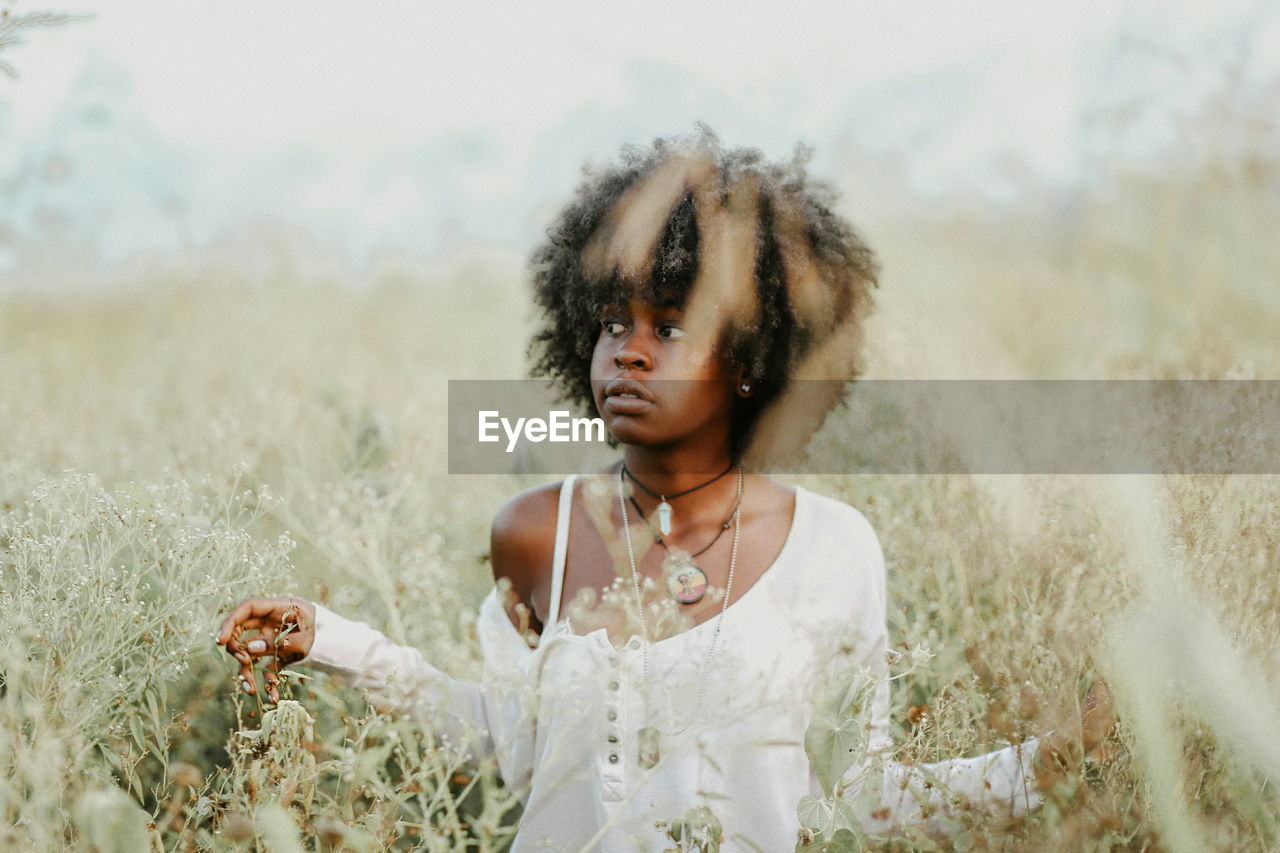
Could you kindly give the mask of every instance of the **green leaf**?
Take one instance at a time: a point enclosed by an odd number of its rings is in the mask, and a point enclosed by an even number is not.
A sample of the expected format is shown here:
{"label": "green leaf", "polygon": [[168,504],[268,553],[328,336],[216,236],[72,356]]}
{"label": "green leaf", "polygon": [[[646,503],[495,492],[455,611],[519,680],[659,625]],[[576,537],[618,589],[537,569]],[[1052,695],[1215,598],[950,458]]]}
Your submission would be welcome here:
{"label": "green leaf", "polygon": [[852,673],[846,686],[841,690],[842,679],[834,679],[822,688],[817,698],[815,715],[805,733],[805,748],[811,764],[826,794],[832,796],[838,783],[850,767],[865,757],[869,740],[869,730],[871,707],[880,680],[869,670],[859,665]]}
{"label": "green leaf", "polygon": [[132,773],[129,780],[129,785],[131,790],[138,801],[140,801],[144,798],[141,779],[137,773]]}
{"label": "green leaf", "polygon": [[147,826],[151,816],[142,809],[121,790],[113,787],[86,791],[77,801],[74,811],[75,823],[83,849],[91,849],[105,853],[135,853],[149,849]]}
{"label": "green leaf", "polygon": [[867,765],[860,778],[860,784],[856,785],[856,793],[851,787],[845,790],[844,795],[851,803],[861,822],[871,819],[870,814],[882,807],[885,780],[884,757],[874,757]]}
{"label": "green leaf", "polygon": [[801,797],[797,810],[800,826],[820,831],[825,825],[829,816],[829,809],[826,805],[826,800],[810,796]]}
{"label": "green leaf", "polygon": [[841,829],[836,831],[830,839],[822,840],[810,847],[818,853],[859,853],[863,848],[861,841],[857,834],[849,829]]}
{"label": "green leaf", "polygon": [[843,829],[852,829],[858,827],[858,818],[851,804],[839,798],[830,797],[820,798],[806,796],[801,799],[797,809],[800,825],[820,832],[824,837]]}
{"label": "green leaf", "polygon": [[827,796],[834,795],[836,785],[847,770],[865,756],[869,735],[862,716],[839,718],[833,715],[821,714],[812,721],[805,733],[804,745],[812,767]]}
{"label": "green leaf", "polygon": [[140,717],[136,713],[129,716],[129,726],[132,736],[140,751],[144,753],[148,752]]}
{"label": "green leaf", "polygon": [[113,767],[122,774],[123,769],[122,764],[122,759],[120,755],[112,750],[104,744],[100,743],[98,745],[102,754]]}

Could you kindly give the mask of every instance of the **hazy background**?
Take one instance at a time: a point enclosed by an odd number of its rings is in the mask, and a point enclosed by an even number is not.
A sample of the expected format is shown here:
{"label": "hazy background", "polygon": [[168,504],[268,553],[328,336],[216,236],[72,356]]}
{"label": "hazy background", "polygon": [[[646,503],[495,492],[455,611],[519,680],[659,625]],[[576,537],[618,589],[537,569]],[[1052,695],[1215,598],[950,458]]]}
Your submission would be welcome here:
{"label": "hazy background", "polygon": [[389,252],[448,258],[465,249],[524,256],[575,185],[582,165],[611,158],[620,146],[708,123],[730,144],[752,145],[782,157],[799,141],[814,146],[814,170],[845,189],[844,210],[875,238],[904,217],[940,219],[996,206],[1068,212],[1117,169],[1195,170],[1211,151],[1234,150],[1254,144],[1212,112],[1260,102],[1275,106],[1280,54],[1280,7],[1274,2],[849,3],[743,4],[739,2],[213,3],[196,0],[40,3],[6,0],[14,14],[49,9],[93,16],[61,28],[28,30],[25,44],[5,52],[22,76],[0,79],[0,266],[9,287],[56,289],[68,273],[137,256],[220,244],[244,252],[299,238],[357,270]]}
{"label": "hazy background", "polygon": [[[798,141],[813,145],[812,171],[841,189],[840,210],[864,230],[884,266],[867,332],[867,378],[1280,379],[1280,6],[1276,3],[794,3],[761,12],[741,2],[526,3],[66,2],[59,8],[93,18],[24,32],[26,43],[0,51],[22,76],[0,79],[0,674],[0,846],[22,850],[145,849],[148,830],[169,850],[224,849],[227,834],[283,829],[312,841],[340,831],[358,849],[405,849],[418,827],[439,827],[441,848],[499,850],[512,825],[500,791],[455,812],[454,759],[429,748],[343,770],[350,743],[418,738],[411,726],[365,715],[362,700],[319,679],[295,690],[316,718],[316,801],[290,818],[270,803],[298,773],[254,765],[257,705],[240,705],[231,667],[209,636],[231,603],[248,594],[302,594],[375,625],[459,677],[480,672],[473,614],[494,581],[487,556],[493,514],[513,493],[546,478],[447,474],[448,380],[523,378],[533,318],[524,261],[587,164],[612,160],[619,146],[710,124],[726,141],[785,157]],[[916,763],[972,754],[1049,731],[1074,731],[1086,686],[1100,674],[1113,686],[1122,722],[1118,760],[1090,766],[1029,823],[1008,829],[973,814],[962,849],[1231,850],[1280,849],[1280,557],[1278,477],[849,476],[875,444],[851,419],[832,416],[809,448],[825,472],[802,483],[860,509],[878,532],[887,559],[890,645],[924,661],[894,684],[893,734],[900,756]],[[0,12],[41,12],[44,0],[0,0]]]}

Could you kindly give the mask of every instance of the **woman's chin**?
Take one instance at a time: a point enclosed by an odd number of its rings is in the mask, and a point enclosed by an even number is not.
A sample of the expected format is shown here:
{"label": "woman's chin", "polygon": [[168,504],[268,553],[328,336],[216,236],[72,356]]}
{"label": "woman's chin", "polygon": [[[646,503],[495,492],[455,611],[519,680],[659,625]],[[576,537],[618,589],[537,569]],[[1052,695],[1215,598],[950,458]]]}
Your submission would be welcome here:
{"label": "woman's chin", "polygon": [[609,430],[612,435],[620,444],[636,446],[648,446],[662,443],[662,438],[632,418],[624,417],[619,417],[614,419],[612,423],[607,424]]}

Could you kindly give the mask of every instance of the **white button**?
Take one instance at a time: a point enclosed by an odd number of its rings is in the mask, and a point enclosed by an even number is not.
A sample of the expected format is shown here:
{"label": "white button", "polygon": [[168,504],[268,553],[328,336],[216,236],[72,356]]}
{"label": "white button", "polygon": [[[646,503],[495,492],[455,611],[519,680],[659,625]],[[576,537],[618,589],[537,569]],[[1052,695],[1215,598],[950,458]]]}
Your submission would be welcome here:
{"label": "white button", "polygon": [[616,721],[617,717],[617,712],[611,709],[607,713],[607,717],[609,721]]}
{"label": "white button", "polygon": [[619,759],[619,754],[613,753],[608,756],[609,763],[617,763]]}
{"label": "white button", "polygon": [[608,686],[610,690],[614,690],[615,691],[619,689],[619,682],[615,681],[611,681]]}
{"label": "white button", "polygon": [[619,661],[618,657],[615,655],[611,655],[609,659],[610,664],[616,666]]}
{"label": "white button", "polygon": [[618,743],[618,736],[612,734],[607,736],[607,741],[610,743]]}
{"label": "white button", "polygon": [[629,641],[628,646],[630,649],[634,649],[639,648],[640,642],[638,638],[633,638]]}

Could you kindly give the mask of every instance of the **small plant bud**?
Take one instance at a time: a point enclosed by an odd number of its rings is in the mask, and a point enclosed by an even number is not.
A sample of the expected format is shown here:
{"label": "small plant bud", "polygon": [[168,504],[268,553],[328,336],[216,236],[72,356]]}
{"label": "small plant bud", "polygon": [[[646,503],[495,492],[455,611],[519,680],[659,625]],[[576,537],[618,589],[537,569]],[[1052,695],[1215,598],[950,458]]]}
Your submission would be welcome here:
{"label": "small plant bud", "polygon": [[224,836],[233,841],[244,841],[254,838],[255,834],[252,820],[242,812],[228,813],[223,819],[222,826]]}
{"label": "small plant bud", "polygon": [[318,838],[323,844],[334,847],[342,843],[346,838],[346,828],[338,821],[332,818],[325,817],[317,820],[315,824]]}
{"label": "small plant bud", "polygon": [[172,778],[175,784],[190,787],[195,787],[200,785],[203,781],[203,777],[199,770],[192,764],[185,762],[175,762],[170,768]]}

